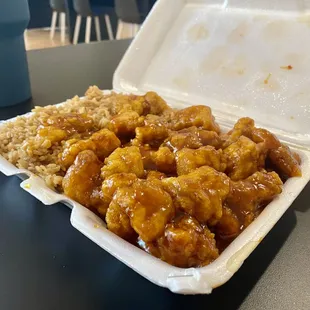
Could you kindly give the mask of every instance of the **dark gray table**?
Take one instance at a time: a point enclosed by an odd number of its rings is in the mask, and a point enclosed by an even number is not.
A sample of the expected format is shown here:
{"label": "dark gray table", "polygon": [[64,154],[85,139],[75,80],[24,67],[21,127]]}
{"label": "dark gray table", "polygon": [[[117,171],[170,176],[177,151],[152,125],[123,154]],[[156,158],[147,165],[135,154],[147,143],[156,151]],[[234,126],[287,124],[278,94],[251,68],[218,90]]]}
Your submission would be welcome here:
{"label": "dark gray table", "polygon": [[[73,228],[69,223],[70,209],[61,204],[46,207],[19,187],[20,181],[17,177],[6,177],[0,173],[0,310],[56,310],[131,309],[232,309],[270,309],[277,310],[310,309],[310,186],[307,187],[270,233],[231,280],[208,296],[185,296],[175,295],[165,289],[156,286],[144,279],[97,246]],[[13,108],[0,109],[0,116],[4,119],[29,110],[33,104],[42,105],[57,103],[76,94],[82,95],[88,85],[96,84],[102,88],[110,88],[113,72],[130,42],[123,41],[64,47],[60,48],[28,52],[33,95],[33,101]]]}

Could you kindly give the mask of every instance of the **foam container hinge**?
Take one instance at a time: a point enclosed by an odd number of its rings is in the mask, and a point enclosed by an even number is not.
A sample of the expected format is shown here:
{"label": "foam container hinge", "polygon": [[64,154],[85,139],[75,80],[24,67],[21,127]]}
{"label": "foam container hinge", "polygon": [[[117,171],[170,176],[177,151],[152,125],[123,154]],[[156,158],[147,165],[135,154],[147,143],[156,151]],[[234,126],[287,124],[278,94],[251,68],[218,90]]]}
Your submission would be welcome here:
{"label": "foam container hinge", "polygon": [[[236,0],[232,1],[202,0],[159,0],[125,55],[114,75],[113,90],[122,92],[139,94],[149,90],[155,90],[166,99],[171,106],[178,108],[194,104],[205,104],[211,106],[217,120],[223,128],[229,128],[239,117],[246,116],[254,117],[257,124],[271,130],[301,156],[303,177],[290,179],[283,185],[283,192],[270,203],[253,223],[234,240],[216,260],[207,266],[200,268],[176,268],[150,255],[107,230],[104,222],[85,207],[63,195],[50,190],[42,180],[28,171],[17,168],[0,156],[0,171],[7,175],[18,175],[24,179],[20,186],[47,206],[61,201],[72,209],[71,222],[74,227],[94,242],[154,284],[167,288],[176,293],[187,294],[209,294],[215,288],[229,280],[289,207],[308,182],[310,177],[310,93],[307,88],[310,80],[310,40],[305,40],[305,36],[310,36],[310,1],[260,0]],[[284,66],[291,66],[293,70],[286,70]]]}

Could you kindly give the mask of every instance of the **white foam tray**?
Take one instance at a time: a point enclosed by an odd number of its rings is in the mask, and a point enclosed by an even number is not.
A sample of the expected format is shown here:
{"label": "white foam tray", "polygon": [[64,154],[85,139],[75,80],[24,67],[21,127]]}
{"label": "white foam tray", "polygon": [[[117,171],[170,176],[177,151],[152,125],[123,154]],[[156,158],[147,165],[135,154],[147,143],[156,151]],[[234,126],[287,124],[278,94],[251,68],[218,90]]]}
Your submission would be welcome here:
{"label": "white foam tray", "polygon": [[[218,121],[223,128],[230,127],[240,116],[251,116],[257,121],[257,125],[270,129],[302,157],[302,178],[290,178],[284,185],[282,193],[268,205],[256,220],[237,238],[228,247],[213,263],[201,268],[178,268],[165,263],[123,240],[107,230],[103,221],[83,206],[63,195],[56,193],[47,187],[43,180],[27,171],[18,169],[0,156],[0,171],[7,175],[18,175],[26,178],[20,186],[46,205],[62,202],[72,208],[71,221],[73,226],[94,242],[134,270],[155,284],[169,288],[172,292],[186,294],[202,294],[211,293],[213,289],[228,281],[289,207],[310,179],[310,92],[308,91],[310,62],[310,40],[304,40],[310,33],[309,1],[261,0],[237,0],[233,1],[201,0],[159,0],[123,59],[114,76],[113,87],[115,91],[142,93],[148,90],[155,90],[166,99],[171,106],[178,108],[194,104],[205,104],[211,106]],[[292,71],[280,68],[289,65],[293,66]],[[264,81],[269,75],[269,80],[266,85]]]}

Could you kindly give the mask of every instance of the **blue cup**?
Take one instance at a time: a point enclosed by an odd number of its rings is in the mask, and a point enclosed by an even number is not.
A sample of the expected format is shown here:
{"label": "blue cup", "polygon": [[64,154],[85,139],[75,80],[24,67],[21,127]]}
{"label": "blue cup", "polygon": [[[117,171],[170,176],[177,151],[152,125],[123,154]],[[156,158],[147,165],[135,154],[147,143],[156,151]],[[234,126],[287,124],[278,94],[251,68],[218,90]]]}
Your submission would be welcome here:
{"label": "blue cup", "polygon": [[30,18],[28,4],[28,0],[0,0],[0,107],[8,106],[20,103],[30,98],[31,94],[28,67],[24,39],[24,32],[29,22]]}

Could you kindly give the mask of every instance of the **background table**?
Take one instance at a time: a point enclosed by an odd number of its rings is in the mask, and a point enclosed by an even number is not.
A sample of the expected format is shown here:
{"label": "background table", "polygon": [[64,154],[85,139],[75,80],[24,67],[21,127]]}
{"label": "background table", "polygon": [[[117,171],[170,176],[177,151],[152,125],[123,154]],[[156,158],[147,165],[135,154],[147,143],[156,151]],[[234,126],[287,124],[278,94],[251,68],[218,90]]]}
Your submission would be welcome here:
{"label": "background table", "polygon": [[[69,220],[71,210],[62,204],[45,206],[19,187],[20,181],[17,177],[6,177],[0,173],[0,310],[52,310],[135,309],[247,309],[251,310],[262,309],[285,310],[310,309],[310,186],[307,187],[270,233],[231,280],[208,296],[184,296],[176,295],[147,281],[86,238],[72,227]],[[0,118],[4,119],[27,111],[34,105],[46,105],[60,102],[76,94],[82,95],[88,86],[95,84],[104,89],[112,87],[112,74],[128,45],[129,41],[115,41],[28,52],[33,95],[33,101],[11,108],[0,109]]]}

